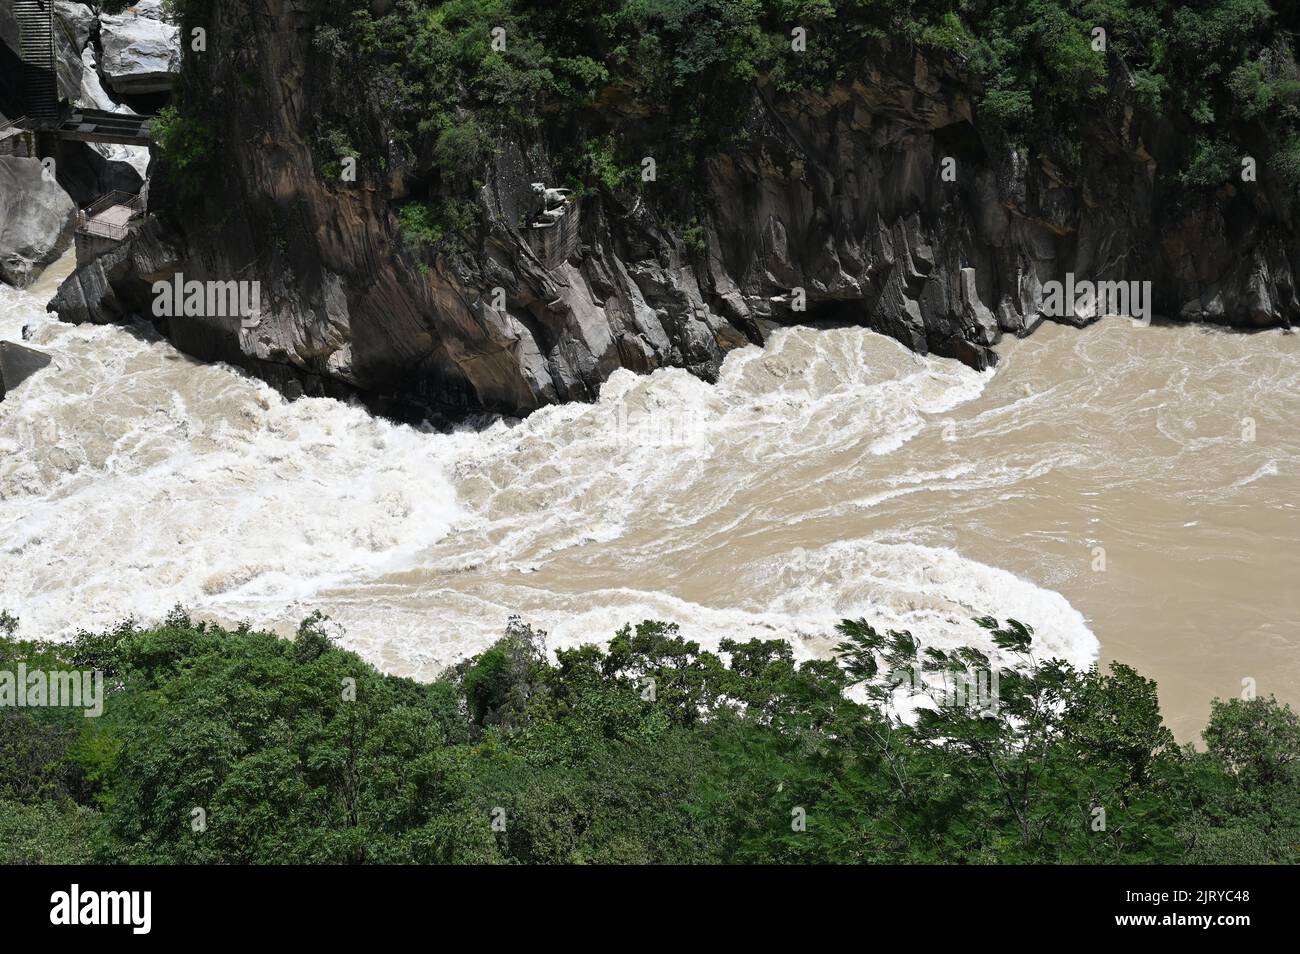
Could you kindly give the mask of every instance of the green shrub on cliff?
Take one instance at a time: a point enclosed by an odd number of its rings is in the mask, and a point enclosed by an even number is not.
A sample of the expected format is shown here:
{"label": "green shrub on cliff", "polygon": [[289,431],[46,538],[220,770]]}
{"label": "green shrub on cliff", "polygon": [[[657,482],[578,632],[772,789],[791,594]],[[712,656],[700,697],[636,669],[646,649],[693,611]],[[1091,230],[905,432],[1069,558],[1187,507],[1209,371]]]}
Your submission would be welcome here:
{"label": "green shrub on cliff", "polygon": [[1269,48],[1257,59],[1248,60],[1232,71],[1228,82],[1241,117],[1248,120],[1273,115],[1295,118],[1300,96],[1300,81],[1294,76],[1295,64],[1284,57],[1274,48]]}
{"label": "green shrub on cliff", "polygon": [[415,249],[436,245],[448,237],[463,238],[473,233],[479,225],[479,209],[474,203],[453,199],[443,198],[431,201],[412,200],[401,205],[398,210],[398,222],[403,241],[410,248]]}
{"label": "green shrub on cliff", "polygon": [[217,137],[211,125],[196,116],[184,114],[175,106],[169,105],[160,110],[151,123],[151,132],[158,145],[171,176],[183,193],[192,197],[200,195],[206,186],[216,157]]}
{"label": "green shrub on cliff", "polygon": [[1185,170],[1180,177],[1185,185],[1204,188],[1218,187],[1228,181],[1238,167],[1238,153],[1225,138],[1196,137],[1191,146],[1190,157]]}
{"label": "green shrub on cliff", "polygon": [[[1272,699],[1216,703],[1201,752],[1176,747],[1160,721],[1154,685],[1124,665],[1086,673],[1036,655],[1033,630],[1016,622],[981,621],[1012,662],[1001,665],[997,692],[972,705],[931,704],[909,725],[894,706],[905,695],[944,702],[927,683],[900,682],[899,672],[954,673],[990,665],[978,650],[939,651],[902,632],[879,632],[863,619],[841,623],[837,659],[797,662],[784,641],[723,642],[718,653],[705,652],[669,624],[650,621],[619,631],[605,649],[587,645],[546,655],[544,634],[513,620],[499,643],[429,684],[383,675],[326,636],[321,616],[306,621],[295,639],[194,623],[177,611],[158,627],[123,626],[58,646],[0,640],[0,669],[23,659],[103,670],[110,691],[100,719],[33,708],[9,711],[0,752],[0,860],[239,863],[334,862],[1296,862],[1300,857],[1300,721]],[[855,685],[868,702],[847,698]]]}
{"label": "green shrub on cliff", "polygon": [[612,134],[590,139],[585,146],[585,172],[611,192],[623,186],[632,178],[631,167],[627,161],[619,157],[617,144]]}
{"label": "green shrub on cliff", "polygon": [[327,123],[316,138],[313,144],[317,167],[322,177],[329,181],[339,181],[342,171],[342,162],[345,158],[360,159],[360,153],[350,142],[345,132],[337,126]]}
{"label": "green shrub on cliff", "polygon": [[[401,0],[387,14],[373,14],[368,0],[351,0],[317,28],[331,50],[364,74],[403,141],[444,180],[434,184],[440,192],[464,195],[500,130],[557,126],[575,135],[565,172],[584,172],[597,185],[605,171],[581,170],[587,138],[635,134],[654,150],[668,179],[690,186],[701,158],[732,147],[744,123],[755,82],[788,92],[863,78],[884,39],[942,51],[955,69],[968,73],[978,119],[1021,144],[1053,141],[1103,109],[1108,90],[1128,88],[1139,107],[1229,143],[1240,153],[1238,120],[1268,120],[1278,142],[1297,127],[1300,91],[1289,36],[1300,24],[1294,10],[1275,12],[1266,0],[818,0],[453,0]],[[1208,171],[1188,155],[1182,180],[1201,183]]]}
{"label": "green shrub on cliff", "polygon": [[1300,133],[1292,133],[1278,148],[1273,158],[1272,163],[1281,179],[1290,186],[1294,193],[1300,194]]}

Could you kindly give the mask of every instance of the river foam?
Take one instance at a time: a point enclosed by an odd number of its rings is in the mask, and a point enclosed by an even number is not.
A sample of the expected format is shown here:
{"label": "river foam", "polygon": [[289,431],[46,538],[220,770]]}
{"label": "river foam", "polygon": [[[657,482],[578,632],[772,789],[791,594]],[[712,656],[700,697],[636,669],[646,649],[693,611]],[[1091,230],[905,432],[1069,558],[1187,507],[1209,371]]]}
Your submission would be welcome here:
{"label": "river foam", "polygon": [[[132,615],[156,619],[177,602],[197,612],[284,628],[318,605],[342,618],[351,644],[394,667],[422,675],[489,644],[515,611],[550,629],[555,646],[605,639],[622,624],[652,617],[672,619],[707,646],[727,637],[783,636],[805,655],[825,653],[836,621],[861,614],[884,626],[910,627],[945,645],[982,637],[969,617],[993,610],[1041,621],[1054,650],[1081,663],[1095,655],[1097,641],[1061,596],[947,549],[861,538],[767,553],[746,552],[746,529],[780,522],[794,497],[811,506],[827,487],[852,478],[852,458],[893,454],[938,416],[978,396],[989,379],[954,362],[914,356],[890,340],[859,330],[777,332],[767,349],[748,348],[729,356],[716,387],[673,368],[642,377],[618,370],[594,404],[546,408],[526,419],[443,435],[385,422],[335,400],[290,401],[231,369],[192,363],[144,328],[69,327],[41,319],[32,297],[6,289],[1,306],[9,324],[37,321],[34,343],[56,355],[56,367],[34,379],[0,409],[0,560],[5,600],[31,635],[63,635]],[[732,537],[727,593],[705,598],[651,572],[712,551]],[[846,474],[823,466],[834,455],[846,455]],[[579,585],[553,585],[556,573]]]}
{"label": "river foam", "polygon": [[[63,636],[128,617],[158,618],[178,602],[199,614],[287,631],[318,607],[344,624],[345,642],[388,670],[424,677],[492,643],[514,612],[550,631],[553,647],[606,639],[622,624],[663,617],[708,647],[725,638],[786,638],[802,658],[828,653],[840,618],[861,616],[884,628],[908,628],[932,645],[988,644],[972,616],[1017,617],[1038,629],[1040,651],[1085,666],[1098,656],[1096,629],[1130,661],[1148,646],[1129,631],[1182,640],[1219,617],[1196,600],[1204,583],[1181,595],[1197,615],[1179,616],[1179,587],[1205,563],[1253,549],[1286,551],[1298,531],[1289,495],[1300,451],[1285,422],[1295,420],[1300,357],[1290,337],[1209,335],[1194,329],[1134,329],[1121,321],[1081,331],[1048,326],[1026,342],[1008,342],[1002,369],[980,374],[951,360],[921,356],[864,329],[789,328],[728,356],[715,386],[672,368],[642,376],[616,371],[594,403],[548,407],[521,421],[501,420],[447,434],[389,423],[334,399],[288,400],[228,367],[191,362],[145,327],[70,327],[44,318],[39,297],[0,287],[0,335],[34,322],[33,344],[55,355],[55,364],[0,402],[0,604],[23,618],[24,635]],[[1226,618],[1289,626],[1295,603],[1219,571]],[[1264,437],[1246,445],[1237,430],[1248,417]],[[1096,547],[1111,555],[1107,572],[1096,572]],[[1244,515],[1270,511],[1255,530]],[[1159,668],[1164,655],[1135,660]]]}

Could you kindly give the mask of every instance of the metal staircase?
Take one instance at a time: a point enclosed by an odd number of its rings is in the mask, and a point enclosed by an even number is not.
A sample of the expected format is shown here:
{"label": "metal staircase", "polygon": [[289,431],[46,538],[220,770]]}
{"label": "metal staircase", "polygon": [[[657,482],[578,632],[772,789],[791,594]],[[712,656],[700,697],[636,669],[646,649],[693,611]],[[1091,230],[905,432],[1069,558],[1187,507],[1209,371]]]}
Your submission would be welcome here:
{"label": "metal staircase", "polygon": [[12,0],[13,13],[19,27],[20,48],[19,53],[22,64],[21,86],[26,112],[29,118],[34,121],[57,119],[60,115],[56,68],[53,15],[53,0]]}

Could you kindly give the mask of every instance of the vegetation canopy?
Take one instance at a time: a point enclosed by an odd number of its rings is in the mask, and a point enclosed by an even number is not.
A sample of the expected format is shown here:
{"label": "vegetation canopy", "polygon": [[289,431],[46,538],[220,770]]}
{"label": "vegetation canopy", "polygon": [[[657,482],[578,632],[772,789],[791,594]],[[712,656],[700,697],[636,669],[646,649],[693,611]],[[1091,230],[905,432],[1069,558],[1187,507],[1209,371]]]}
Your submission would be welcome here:
{"label": "vegetation canopy", "polygon": [[[684,160],[721,147],[737,132],[746,93],[757,81],[780,90],[817,89],[862,76],[878,41],[909,43],[945,55],[976,84],[978,117],[1017,140],[1043,142],[1086,123],[1112,90],[1120,90],[1152,114],[1169,117],[1192,136],[1245,146],[1244,123],[1255,122],[1279,149],[1300,127],[1300,88],[1291,37],[1300,24],[1300,11],[1261,0],[449,0],[402,0],[380,15],[367,0],[355,0],[328,15],[317,31],[317,44],[362,71],[401,131],[431,143],[439,164],[449,176],[471,170],[482,157],[485,130],[501,123],[532,128],[568,114],[611,112],[660,118]],[[1200,147],[1183,158],[1188,182],[1202,184],[1211,170]]]}
{"label": "vegetation canopy", "polygon": [[[1085,671],[1037,655],[1030,626],[983,618],[999,658],[975,650],[941,651],[904,632],[879,632],[865,619],[843,621],[835,659],[796,662],[784,641],[723,642],[716,653],[704,651],[667,622],[648,621],[619,630],[604,649],[591,645],[548,653],[544,634],[515,618],[499,642],[429,684],[383,675],[338,644],[319,613],[305,621],[295,639],[198,623],[177,610],[159,627],[123,626],[58,644],[18,640],[14,618],[1,616],[0,668],[102,670],[108,695],[99,719],[65,708],[0,708],[0,861],[14,862],[271,863],[1161,862],[1296,862],[1300,835],[1300,720],[1272,698],[1215,702],[1202,751],[1177,746],[1159,716],[1155,685],[1127,666]],[[996,705],[935,704],[937,679],[983,667],[997,676]]]}

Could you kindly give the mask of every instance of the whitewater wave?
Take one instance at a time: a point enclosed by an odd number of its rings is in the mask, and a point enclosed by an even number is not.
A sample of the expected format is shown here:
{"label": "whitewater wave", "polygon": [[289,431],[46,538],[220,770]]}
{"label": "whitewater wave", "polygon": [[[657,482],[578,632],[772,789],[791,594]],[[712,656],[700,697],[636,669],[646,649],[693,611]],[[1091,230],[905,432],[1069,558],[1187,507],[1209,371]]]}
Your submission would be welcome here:
{"label": "whitewater wave", "polygon": [[1300,346],[1281,332],[1235,335],[1103,321],[1083,331],[1046,326],[1024,341],[1006,341],[997,374],[922,355],[863,329],[777,331],[766,346],[733,351],[712,386],[678,369],[612,375],[594,403],[548,407],[523,420],[490,420],[446,434],[391,424],[333,399],[290,401],[230,368],[191,362],[146,328],[69,327],[43,315],[51,284],[32,295],[0,286],[0,336],[17,339],[24,325],[56,362],[0,402],[0,605],[23,618],[23,636],[64,636],[78,628],[108,626],[129,615],[157,620],[179,601],[197,615],[289,632],[316,608],[344,624],[346,644],[388,671],[425,677],[493,642],[514,613],[549,631],[552,648],[605,640],[624,623],[668,619],[709,649],[725,638],[787,639],[800,659],[828,655],[839,619],[862,616],[880,628],[908,629],[933,646],[988,645],[971,616],[1014,617],[1036,627],[1038,652],[1084,666],[1097,657],[1099,632],[1109,653],[1158,678],[1184,739],[1203,725],[1206,699],[1235,694],[1245,674],[1285,699],[1299,683],[1293,556],[1300,544],[1293,487],[1300,464]]}
{"label": "whitewater wave", "polygon": [[29,380],[0,406],[0,577],[7,606],[23,615],[28,630],[47,636],[112,623],[131,614],[155,618],[177,603],[208,610],[248,598],[305,599],[331,585],[400,566],[446,534],[459,515],[455,494],[425,434],[371,417],[361,409],[319,398],[292,402],[228,368],[191,363],[143,329],[69,327],[49,322],[38,325],[32,341],[55,356],[55,366]]}
{"label": "whitewater wave", "polygon": [[[191,362],[144,328],[70,327],[41,319],[34,298],[8,290],[0,315],[37,323],[33,342],[56,355],[56,364],[0,406],[0,567],[6,605],[23,618],[25,633],[57,636],[133,616],[156,619],[178,602],[198,613],[285,629],[311,609],[324,608],[345,623],[348,643],[393,669],[424,675],[489,644],[515,612],[550,630],[555,647],[606,639],[621,625],[648,617],[674,620],[706,647],[726,638],[785,638],[805,657],[828,653],[839,618],[864,615],[883,627],[909,628],[939,646],[985,641],[969,617],[993,612],[1025,619],[1041,628],[1044,649],[1083,665],[1097,653],[1096,638],[1062,596],[945,548],[859,537],[792,546],[772,533],[832,513],[838,486],[868,462],[886,459],[982,393],[991,378],[951,361],[916,356],[889,339],[859,329],[778,331],[766,347],[734,351],[711,386],[676,368],[641,376],[617,370],[593,404],[548,407],[528,417],[442,435],[380,420],[328,398],[289,401],[228,367]],[[882,482],[886,496],[964,480],[989,480],[965,463],[923,473],[898,472]]]}

